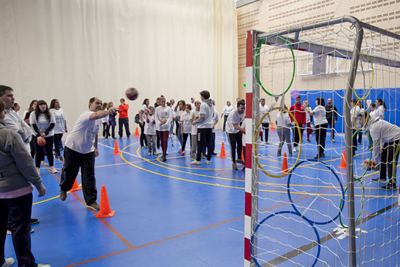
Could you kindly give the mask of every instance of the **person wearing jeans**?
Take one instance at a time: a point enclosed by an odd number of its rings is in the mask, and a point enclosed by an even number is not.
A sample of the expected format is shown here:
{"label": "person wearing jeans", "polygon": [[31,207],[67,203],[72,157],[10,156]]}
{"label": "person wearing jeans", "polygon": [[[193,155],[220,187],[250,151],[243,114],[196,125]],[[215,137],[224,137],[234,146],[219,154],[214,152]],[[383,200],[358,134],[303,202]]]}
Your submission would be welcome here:
{"label": "person wearing jeans", "polygon": [[242,146],[242,132],[246,132],[245,131],[244,127],[241,127],[241,123],[245,120],[245,101],[240,99],[237,103],[237,108],[231,112],[227,119],[226,130],[231,148],[231,152],[232,168],[237,171],[236,149],[237,151],[237,157],[241,162]]}

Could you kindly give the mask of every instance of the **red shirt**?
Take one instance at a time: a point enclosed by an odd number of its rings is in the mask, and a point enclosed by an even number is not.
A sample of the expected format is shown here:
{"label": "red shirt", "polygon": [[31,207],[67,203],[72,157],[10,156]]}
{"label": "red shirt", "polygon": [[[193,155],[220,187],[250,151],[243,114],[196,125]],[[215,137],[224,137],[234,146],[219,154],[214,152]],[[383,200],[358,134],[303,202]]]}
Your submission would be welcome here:
{"label": "red shirt", "polygon": [[[289,111],[293,114],[299,124],[306,124],[306,115],[304,107],[302,104],[298,104],[296,103],[292,106],[291,106]],[[290,115],[290,118],[292,122],[294,121],[292,117]]]}
{"label": "red shirt", "polygon": [[125,105],[119,105],[119,118],[128,118],[128,113],[129,105],[127,104],[123,104]]}

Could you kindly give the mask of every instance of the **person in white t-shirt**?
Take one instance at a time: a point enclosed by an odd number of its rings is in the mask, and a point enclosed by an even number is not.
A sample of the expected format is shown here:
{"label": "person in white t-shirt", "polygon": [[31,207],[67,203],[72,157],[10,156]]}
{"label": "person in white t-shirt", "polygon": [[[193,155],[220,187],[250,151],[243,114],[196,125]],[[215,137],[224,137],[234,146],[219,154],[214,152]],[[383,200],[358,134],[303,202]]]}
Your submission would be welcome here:
{"label": "person in white t-shirt", "polygon": [[142,117],[144,122],[145,122],[144,129],[144,133],[146,137],[147,141],[148,155],[156,155],[156,125],[154,113],[155,109],[151,106],[143,113]]}
{"label": "person in white t-shirt", "polygon": [[[265,144],[269,144],[268,137],[269,139],[269,129],[271,118],[270,119],[270,114],[269,114],[265,116],[262,122],[262,127],[264,132],[265,140]],[[259,106],[260,112],[260,118],[262,118],[269,110],[268,105],[267,107],[265,98],[261,98],[260,103],[260,108]],[[262,134],[261,137],[261,141],[264,141],[263,138]]]}
{"label": "person in white t-shirt", "polygon": [[230,113],[234,108],[231,104],[230,100],[229,102],[228,100],[227,103],[225,107],[224,107],[222,112],[221,115],[221,119],[223,115],[224,119],[223,126],[223,132],[225,132],[226,128],[226,121]]}
{"label": "person in white t-shirt", "polygon": [[309,112],[312,111],[311,107],[310,107],[307,99],[303,101],[304,112],[305,110],[306,114],[306,125],[305,123],[306,128],[307,142],[311,142],[310,137],[310,136],[312,133],[311,120],[311,116]]}
{"label": "person in white t-shirt", "polygon": [[326,133],[328,125],[328,122],[326,118],[325,100],[321,97],[316,98],[316,103],[317,107],[315,107],[313,111],[309,111],[309,114],[313,116],[315,127],[316,140],[318,145],[318,153],[314,159],[324,158],[325,156],[324,152],[326,139]]}
{"label": "person in white t-shirt", "polygon": [[[109,129],[109,115],[106,116],[101,119],[101,124],[103,125],[103,129],[102,133],[104,140],[107,140],[109,136],[108,137]],[[107,110],[108,106],[108,104],[106,101],[102,106],[102,110]]]}
{"label": "person in white t-shirt", "polygon": [[[245,128],[241,126],[241,125],[245,118],[245,101],[240,99],[237,103],[237,108],[230,113],[228,117],[226,126],[226,130],[231,148],[231,152],[232,168],[236,171],[238,168],[236,162],[243,163],[243,160],[241,159],[242,149],[242,133],[245,133]],[[237,152],[237,159],[236,161],[236,150]]]}
{"label": "person in white t-shirt", "polygon": [[202,101],[200,108],[199,117],[195,119],[192,123],[192,125],[197,125],[197,142],[198,140],[197,149],[196,159],[190,163],[193,165],[201,165],[201,155],[203,151],[202,147],[207,147],[207,158],[205,163],[209,166],[212,155],[211,153],[212,148],[212,144],[211,140],[212,136],[213,114],[213,110],[212,101],[210,98],[210,94],[208,90],[204,90],[200,92],[200,96]]}
{"label": "person in white t-shirt", "polygon": [[191,121],[190,121],[192,125],[191,130],[191,159],[194,160],[196,159],[197,143],[197,125],[192,123],[201,115],[199,115],[201,103],[200,101],[195,101],[195,109],[191,111],[190,116]]}
{"label": "person in white t-shirt", "polygon": [[67,193],[72,187],[80,168],[81,168],[81,172],[83,193],[86,204],[87,207],[93,210],[99,210],[100,208],[97,202],[97,192],[95,174],[95,159],[99,154],[97,147],[98,141],[98,133],[100,129],[101,123],[100,119],[112,113],[116,113],[118,111],[113,107],[111,107],[107,110],[101,110],[102,102],[99,98],[94,97],[89,100],[89,110],[82,113],[76,122],[71,132],[68,136],[65,143],[64,156],[65,160],[61,176],[60,189],[60,200],[65,201],[67,197]]}
{"label": "person in white t-shirt", "polygon": [[192,129],[191,120],[191,116],[190,118],[192,106],[191,104],[185,104],[185,110],[180,117],[181,124],[180,128],[182,139],[182,146],[180,154],[183,155],[185,154],[185,149],[187,140],[189,135],[190,135]]}
{"label": "person in white t-shirt", "polygon": [[376,105],[376,116],[383,120],[384,120],[384,114],[387,109],[385,102],[380,98],[378,98],[375,103]]}
{"label": "person in white t-shirt", "polygon": [[[54,139],[54,128],[56,120],[53,113],[49,111],[47,104],[44,100],[39,100],[36,107],[35,111],[31,113],[30,118],[30,123],[32,127],[34,133],[33,138],[35,146],[35,164],[39,174],[40,172],[40,168],[41,160],[44,159],[44,150],[46,150],[46,154],[50,168],[50,173],[57,173],[57,171],[54,167],[53,147]],[[45,139],[46,143],[45,143],[44,147],[38,144],[41,140],[41,139]]]}
{"label": "person in white t-shirt", "polygon": [[213,105],[213,118],[212,135],[212,147],[211,154],[213,155],[217,155],[214,150],[215,150],[215,144],[216,134],[215,127],[216,125],[219,121],[219,116],[218,112],[215,107],[215,102],[214,100],[212,101]]}
{"label": "person in white t-shirt", "polygon": [[50,110],[53,114],[55,116],[56,124],[55,122],[54,133],[54,140],[55,156],[61,161],[64,159],[61,155],[60,150],[62,147],[62,140],[63,134],[68,132],[67,129],[66,117],[64,111],[60,106],[60,104],[58,100],[57,99],[53,99],[50,104]]}
{"label": "person in white t-shirt", "polygon": [[156,123],[158,126],[158,133],[161,144],[162,152],[162,159],[165,163],[166,157],[168,145],[168,139],[169,135],[170,125],[172,118],[172,112],[170,107],[166,106],[166,101],[165,97],[161,97],[160,99],[161,105],[156,108],[155,113],[155,117]]}
{"label": "person in white t-shirt", "polygon": [[[358,105],[357,104],[358,100],[354,98],[350,102],[352,109],[350,110],[352,130],[352,145],[351,143],[352,153],[354,157],[357,149],[357,136],[355,133],[357,130],[356,125],[359,129],[361,126],[359,123],[358,116],[360,113],[360,109]],[[354,123],[355,120],[355,125]]]}
{"label": "person in white t-shirt", "polygon": [[181,146],[180,150],[177,152],[180,153],[182,152],[183,137],[182,135],[181,124],[181,117],[185,112],[185,106],[186,104],[184,100],[179,100],[176,107],[175,106],[174,115],[174,119],[176,123],[176,134],[178,139]]}
{"label": "person in white t-shirt", "polygon": [[291,122],[287,109],[286,105],[284,105],[284,109],[281,109],[277,115],[276,118],[277,133],[279,138],[279,143],[278,147],[277,156],[280,157],[281,155],[282,149],[284,142],[286,142],[290,158],[291,157],[293,156],[291,141],[290,133],[294,123]]}

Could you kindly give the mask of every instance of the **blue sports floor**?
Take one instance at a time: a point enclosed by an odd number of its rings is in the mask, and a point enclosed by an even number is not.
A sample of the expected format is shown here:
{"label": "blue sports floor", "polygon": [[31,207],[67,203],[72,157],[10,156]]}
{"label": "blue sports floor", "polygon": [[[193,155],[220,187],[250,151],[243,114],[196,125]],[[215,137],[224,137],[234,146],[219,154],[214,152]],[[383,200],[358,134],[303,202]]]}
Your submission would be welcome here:
{"label": "blue sports floor", "polygon": [[[32,227],[36,230],[32,235],[32,249],[38,263],[47,263],[53,266],[225,266],[244,266],[244,182],[245,172],[240,169],[232,171],[230,158],[213,157],[209,165],[191,166],[188,143],[185,156],[178,155],[178,141],[174,138],[174,146],[169,142],[167,161],[163,163],[159,156],[147,156],[147,150],[140,149],[138,136],[129,138],[117,139],[120,155],[112,155],[115,141],[98,139],[100,156],[96,160],[96,174],[99,204],[102,184],[106,187],[111,208],[115,213],[114,217],[97,219],[95,213],[85,207],[81,191],[69,193],[66,202],[60,202],[59,189],[60,172],[56,174],[49,173],[47,167],[41,166],[42,178],[47,190],[46,197],[38,198],[36,189],[32,217],[40,219],[40,223]],[[339,209],[343,205],[342,222],[347,224],[347,203],[340,203],[346,180],[345,170],[337,169],[340,164],[343,144],[339,135],[333,144],[328,136],[324,161],[329,166],[334,166],[333,172],[324,165],[317,162],[306,162],[297,166],[292,176],[279,178],[268,177],[260,172],[259,221],[275,213],[259,226],[258,259],[263,266],[320,266],[348,266],[348,238],[340,234]],[[363,266],[399,266],[400,258],[398,251],[400,230],[399,221],[400,217],[397,204],[397,191],[381,190],[380,185],[370,180],[377,177],[376,171],[367,173],[363,178],[363,186],[356,184],[356,214],[361,213],[357,227],[366,232],[357,241],[357,246],[364,246],[364,253],[357,255],[358,261]],[[275,131],[271,131],[270,137],[271,145],[260,145],[260,165],[269,172],[280,173],[283,157],[276,157],[277,137]],[[311,159],[316,155],[315,136],[311,136],[312,143],[303,142],[301,159]],[[220,154],[221,144],[225,143],[226,154],[230,156],[230,149],[225,134],[219,131],[216,140],[216,153]],[[6,241],[6,257],[15,257],[10,235]],[[311,227],[309,222],[294,214],[295,208],[310,221],[320,222],[317,227]],[[298,247],[309,247],[304,253],[293,253]],[[55,159],[55,167],[60,171],[63,163]],[[359,163],[367,156],[360,154],[354,161]],[[289,169],[293,166],[296,158],[288,158]],[[320,239],[320,246],[315,246],[316,230]],[[368,146],[364,137],[362,147]],[[354,173],[361,176],[361,168]],[[284,260],[279,256],[291,255]],[[290,191],[288,195],[288,178]],[[364,192],[365,200],[361,201]]]}

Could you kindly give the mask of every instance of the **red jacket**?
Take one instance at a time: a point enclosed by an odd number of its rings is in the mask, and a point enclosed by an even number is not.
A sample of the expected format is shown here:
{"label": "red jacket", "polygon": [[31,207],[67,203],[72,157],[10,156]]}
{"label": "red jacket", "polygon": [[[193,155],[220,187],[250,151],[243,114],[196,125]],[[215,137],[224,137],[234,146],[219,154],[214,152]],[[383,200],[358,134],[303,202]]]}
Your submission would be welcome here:
{"label": "red jacket", "polygon": [[[306,124],[306,113],[303,105],[295,103],[295,104],[291,106],[289,111],[293,114],[299,124]],[[290,118],[292,122],[294,121],[292,117],[290,115]]]}
{"label": "red jacket", "polygon": [[127,104],[123,104],[125,105],[119,105],[119,118],[128,118],[128,113],[129,105]]}

